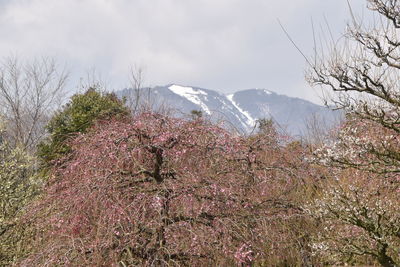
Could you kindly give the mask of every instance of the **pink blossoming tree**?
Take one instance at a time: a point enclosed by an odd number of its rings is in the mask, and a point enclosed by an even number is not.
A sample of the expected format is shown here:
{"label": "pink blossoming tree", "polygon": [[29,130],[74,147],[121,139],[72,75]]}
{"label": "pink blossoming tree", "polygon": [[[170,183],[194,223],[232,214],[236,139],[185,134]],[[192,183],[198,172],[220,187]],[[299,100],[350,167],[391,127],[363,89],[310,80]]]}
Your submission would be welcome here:
{"label": "pink blossoming tree", "polygon": [[72,153],[61,165],[56,166],[42,199],[31,208],[27,220],[33,221],[39,231],[35,240],[37,250],[21,263],[25,266],[42,265],[128,266],[132,265],[153,266],[181,265],[202,266],[213,264],[250,266],[256,261],[267,264],[268,256],[282,250],[277,244],[281,238],[283,246],[288,246],[286,235],[271,230],[283,229],[282,222],[301,217],[299,208],[291,198],[292,192],[301,182],[294,173],[294,166],[301,162],[301,157],[293,157],[295,150],[302,151],[301,146],[294,145],[290,153],[276,141],[276,136],[261,135],[247,139],[230,134],[224,130],[201,120],[185,121],[147,112],[132,119],[100,122],[86,134],[81,134],[71,142]]}

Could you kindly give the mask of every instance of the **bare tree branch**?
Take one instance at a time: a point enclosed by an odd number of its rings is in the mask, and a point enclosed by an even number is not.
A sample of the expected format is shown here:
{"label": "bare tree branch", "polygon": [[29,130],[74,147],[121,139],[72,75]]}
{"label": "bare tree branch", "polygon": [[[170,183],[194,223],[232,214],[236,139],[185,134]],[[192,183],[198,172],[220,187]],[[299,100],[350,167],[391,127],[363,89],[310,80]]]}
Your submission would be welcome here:
{"label": "bare tree branch", "polygon": [[7,132],[6,136],[10,141],[11,144],[21,146],[27,150],[33,151],[37,143],[42,139],[45,134],[44,128],[51,114],[60,104],[64,96],[64,89],[68,75],[64,69],[60,70],[56,63],[53,59],[45,58],[37,59],[31,62],[22,62],[16,57],[7,57],[1,62],[0,69],[0,114],[2,114],[7,124]]}

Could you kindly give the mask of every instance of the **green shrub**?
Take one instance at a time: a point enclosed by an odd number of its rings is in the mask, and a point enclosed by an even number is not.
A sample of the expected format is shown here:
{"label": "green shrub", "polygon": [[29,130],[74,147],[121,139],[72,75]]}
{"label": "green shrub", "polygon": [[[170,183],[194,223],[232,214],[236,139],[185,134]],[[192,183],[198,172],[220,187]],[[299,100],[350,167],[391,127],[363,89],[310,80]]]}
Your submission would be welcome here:
{"label": "green shrub", "polygon": [[14,261],[27,253],[28,248],[23,244],[26,244],[28,229],[27,225],[22,225],[19,220],[20,216],[23,212],[24,208],[33,198],[39,192],[40,184],[35,174],[34,160],[21,148],[14,148],[5,142],[1,142],[0,145],[0,231],[0,266],[8,266]]}
{"label": "green shrub", "polygon": [[115,94],[109,93],[101,93],[95,88],[89,88],[84,94],[75,94],[67,104],[58,112],[54,116],[46,127],[50,135],[48,139],[39,145],[38,154],[43,161],[48,164],[70,152],[71,147],[65,142],[71,137],[78,133],[86,132],[95,121],[101,119],[108,119],[115,116],[122,117],[129,115],[129,110],[125,107],[123,102],[116,97]]}

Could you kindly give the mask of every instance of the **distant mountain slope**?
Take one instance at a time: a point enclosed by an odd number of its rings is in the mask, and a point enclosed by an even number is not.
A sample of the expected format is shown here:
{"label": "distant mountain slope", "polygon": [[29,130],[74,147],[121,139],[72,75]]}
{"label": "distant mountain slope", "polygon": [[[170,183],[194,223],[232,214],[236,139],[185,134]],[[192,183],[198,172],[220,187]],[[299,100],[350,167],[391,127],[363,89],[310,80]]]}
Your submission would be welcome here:
{"label": "distant mountain slope", "polygon": [[254,119],[265,118],[273,118],[275,122],[289,133],[293,135],[303,135],[306,131],[305,123],[310,120],[314,115],[326,121],[327,125],[331,125],[335,120],[335,116],[334,112],[324,106],[320,106],[306,100],[277,94],[271,91],[262,89],[250,89],[237,92],[229,97],[242,109],[248,113],[250,117]]}
{"label": "distant mountain slope", "polygon": [[[233,94],[223,95],[213,90],[172,84],[165,86],[159,86],[147,89],[142,89],[143,94],[147,94],[150,98],[154,108],[156,109],[163,106],[179,111],[178,116],[182,116],[189,113],[193,110],[198,110],[213,120],[220,120],[227,121],[233,127],[242,132],[250,132],[255,126],[258,119],[267,118],[271,118],[279,125],[280,129],[294,136],[300,136],[306,134],[306,121],[315,116],[325,121],[327,125],[331,125],[337,116],[334,112],[324,107],[302,99],[285,96],[265,89],[251,89],[239,91]],[[116,93],[121,97],[132,95],[130,89],[125,89]]]}

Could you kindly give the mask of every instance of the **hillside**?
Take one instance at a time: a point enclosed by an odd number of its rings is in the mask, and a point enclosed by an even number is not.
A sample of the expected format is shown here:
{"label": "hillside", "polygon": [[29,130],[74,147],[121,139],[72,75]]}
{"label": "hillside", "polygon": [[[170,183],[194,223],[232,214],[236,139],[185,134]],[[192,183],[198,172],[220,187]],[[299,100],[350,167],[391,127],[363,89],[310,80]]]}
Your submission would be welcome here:
{"label": "hillside", "polygon": [[[228,126],[232,127],[243,133],[248,133],[252,131],[256,125],[257,119],[272,119],[278,126],[280,130],[293,136],[303,136],[307,131],[306,126],[308,121],[317,118],[322,121],[328,126],[337,121],[338,113],[334,112],[323,106],[318,105],[306,100],[278,94],[272,91],[264,89],[250,89],[238,91],[232,94],[225,95],[213,90],[195,87],[177,85],[176,83],[164,86],[157,86],[152,88],[142,89],[142,95],[147,95],[147,97],[142,97],[141,100],[148,99],[152,102],[154,110],[161,107],[166,107],[170,110],[174,110],[175,115],[180,116],[184,116],[188,114],[193,110],[201,111],[203,115],[208,117],[215,121],[224,120]],[[132,89],[125,89],[116,93],[121,97],[128,97],[134,95]]]}

